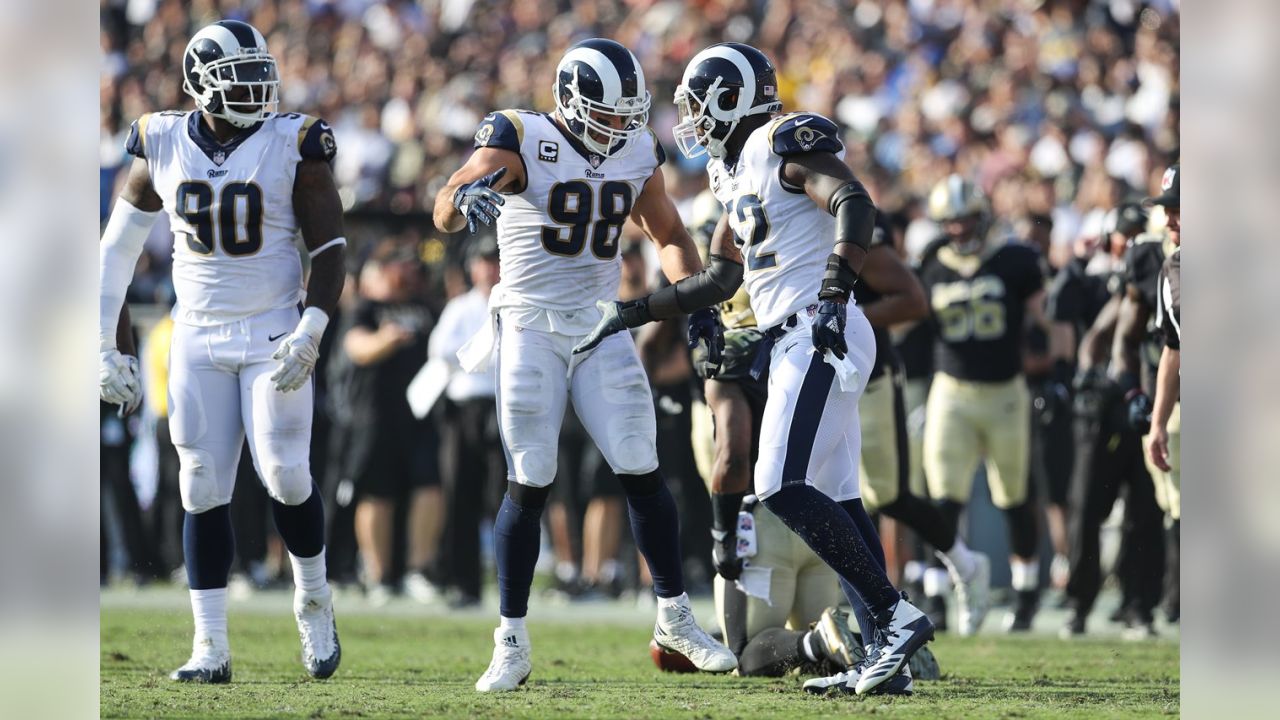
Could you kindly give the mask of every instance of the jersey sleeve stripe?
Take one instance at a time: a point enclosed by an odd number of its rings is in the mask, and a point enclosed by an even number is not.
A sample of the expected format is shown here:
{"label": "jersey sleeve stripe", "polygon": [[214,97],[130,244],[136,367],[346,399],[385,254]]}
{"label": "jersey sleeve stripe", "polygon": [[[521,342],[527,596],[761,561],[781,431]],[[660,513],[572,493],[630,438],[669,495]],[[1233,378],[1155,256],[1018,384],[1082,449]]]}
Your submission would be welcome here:
{"label": "jersey sleeve stripe", "polygon": [[300,126],[297,136],[297,145],[300,153],[305,139],[308,132],[317,119],[316,117],[306,116]]}

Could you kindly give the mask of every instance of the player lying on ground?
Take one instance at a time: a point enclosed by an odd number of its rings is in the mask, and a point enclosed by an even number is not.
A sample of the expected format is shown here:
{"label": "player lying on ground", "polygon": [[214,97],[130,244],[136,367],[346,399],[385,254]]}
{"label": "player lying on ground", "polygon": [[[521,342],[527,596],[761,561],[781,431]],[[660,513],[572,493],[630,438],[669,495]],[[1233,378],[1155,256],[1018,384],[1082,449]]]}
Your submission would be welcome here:
{"label": "player lying on ground", "polygon": [[[311,381],[320,341],[344,284],[342,209],[330,167],[337,147],[326,123],[298,113],[276,113],[279,84],[276,64],[260,32],[245,23],[227,20],[204,27],[190,40],[183,57],[184,90],[195,99],[198,111],[149,113],[134,123],[126,147],[135,159],[101,240],[101,399],[130,409],[139,402],[140,390],[124,298],[144,242],[160,210],[167,212],[174,233],[173,278],[177,300],[170,358],[170,425],[180,464],[184,555],[195,622],[194,648],[190,660],[170,676],[176,680],[226,684],[232,679],[226,615],[227,580],[235,550],[229,507],[241,449],[247,434],[254,465],[271,496],[274,520],[289,552],[296,585],[294,607],[306,670],[315,678],[328,678],[337,669],[341,655],[325,568],[323,505],[309,468],[313,396]],[[306,290],[295,239],[300,231],[312,259]]]}
{"label": "player lying on ground", "polygon": [[[555,114],[508,110],[487,115],[475,136],[476,151],[437,196],[434,220],[445,233],[496,222],[502,279],[489,298],[495,321],[460,352],[468,369],[483,367],[496,346],[499,416],[509,471],[509,485],[494,530],[501,609],[492,663],[476,684],[477,691],[515,690],[531,672],[529,639],[524,622],[539,547],[540,521],[556,468],[558,438],[566,402],[570,401],[623,487],[637,546],[646,559],[658,599],[657,642],[688,657],[701,670],[726,673],[737,665],[732,653],[697,626],[684,590],[676,506],[658,467],[654,407],[647,379],[630,334],[618,334],[583,356],[570,353],[602,316],[595,303],[616,298],[620,275],[618,245],[624,223],[630,216],[658,247],[663,271],[673,283],[701,270],[698,254],[664,188],[662,148],[646,125],[650,100],[639,63],[626,48],[611,40],[589,39],[570,48],[557,67]],[[696,320],[714,325],[714,312],[705,309]]]}
{"label": "player lying on ground", "polygon": [[[862,694],[891,679],[933,635],[933,624],[895,589],[886,577],[880,541],[859,499],[857,465],[860,453],[858,402],[873,364],[875,345],[870,325],[850,296],[870,244],[876,210],[864,188],[842,160],[844,150],[833,124],[821,116],[801,112],[779,117],[775,71],[762,52],[740,43],[726,43],[703,50],[688,64],[675,98],[682,122],[676,126],[676,141],[686,156],[712,155],[708,167],[711,188],[727,211],[714,234],[707,270],[634,302],[605,304],[602,322],[577,351],[589,350],[624,328],[695,311],[729,299],[745,279],[753,311],[765,331],[769,381],[754,488],[764,504],[835,570],[862,628],[871,628],[872,646],[865,666],[827,679]],[[707,329],[692,321],[691,336]]]}

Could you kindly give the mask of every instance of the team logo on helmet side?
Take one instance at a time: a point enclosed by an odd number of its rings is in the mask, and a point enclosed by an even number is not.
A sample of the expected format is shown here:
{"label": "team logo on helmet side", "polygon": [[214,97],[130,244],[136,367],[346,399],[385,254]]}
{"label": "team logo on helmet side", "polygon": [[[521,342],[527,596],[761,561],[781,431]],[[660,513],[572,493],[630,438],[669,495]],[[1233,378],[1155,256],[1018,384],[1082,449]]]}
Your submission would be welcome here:
{"label": "team logo on helmet side", "polygon": [[1177,173],[1177,167],[1170,167],[1163,173],[1161,183],[1161,191],[1168,191],[1172,186]]}
{"label": "team logo on helmet side", "polygon": [[753,115],[774,113],[782,109],[776,95],[776,73],[772,64],[758,49],[739,43],[722,43],[708,48],[695,55],[687,66],[674,98],[680,121],[673,130],[677,146],[686,157],[697,157],[705,153],[720,159],[728,153],[725,143],[743,118]]}

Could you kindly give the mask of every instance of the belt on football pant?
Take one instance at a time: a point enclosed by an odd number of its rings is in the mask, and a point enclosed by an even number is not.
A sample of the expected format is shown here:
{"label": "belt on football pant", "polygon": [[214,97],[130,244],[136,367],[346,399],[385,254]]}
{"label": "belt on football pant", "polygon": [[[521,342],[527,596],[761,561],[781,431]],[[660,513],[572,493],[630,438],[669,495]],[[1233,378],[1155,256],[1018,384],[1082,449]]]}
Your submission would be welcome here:
{"label": "belt on football pant", "polygon": [[749,373],[753,379],[758,381],[767,368],[773,347],[777,341],[790,330],[797,326],[799,322],[798,314],[793,313],[778,324],[762,331],[763,339],[758,348]]}

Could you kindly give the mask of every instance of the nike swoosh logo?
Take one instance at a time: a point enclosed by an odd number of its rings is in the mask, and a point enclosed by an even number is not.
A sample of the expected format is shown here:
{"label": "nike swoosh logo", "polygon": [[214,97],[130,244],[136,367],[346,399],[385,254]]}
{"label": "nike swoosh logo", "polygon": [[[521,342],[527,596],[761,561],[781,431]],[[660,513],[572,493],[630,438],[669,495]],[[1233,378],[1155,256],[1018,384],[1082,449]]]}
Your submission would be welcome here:
{"label": "nike swoosh logo", "polygon": [[807,123],[814,118],[811,117],[808,117],[795,121],[794,125],[798,127],[803,125]]}
{"label": "nike swoosh logo", "polygon": [[273,342],[279,339],[287,334],[287,332],[283,332],[273,336],[268,337],[269,342]]}

